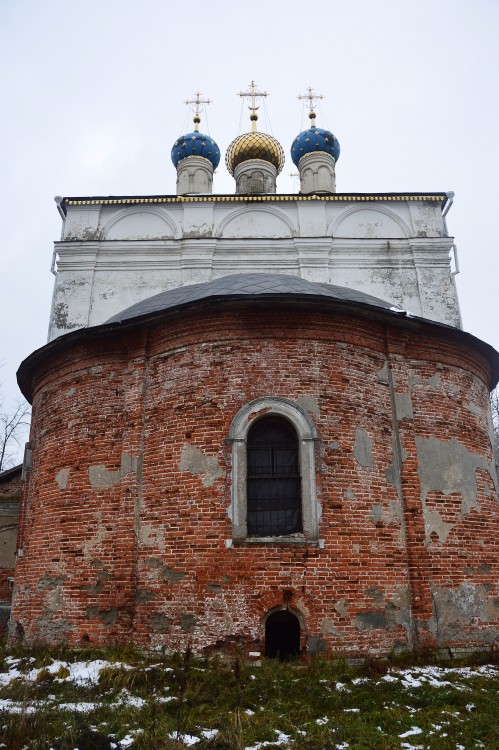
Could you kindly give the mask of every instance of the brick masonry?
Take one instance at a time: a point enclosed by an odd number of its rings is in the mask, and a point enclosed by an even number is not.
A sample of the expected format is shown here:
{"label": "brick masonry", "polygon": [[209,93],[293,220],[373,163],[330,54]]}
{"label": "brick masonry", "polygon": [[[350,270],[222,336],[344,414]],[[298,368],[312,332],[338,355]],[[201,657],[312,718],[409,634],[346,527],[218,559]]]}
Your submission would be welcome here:
{"label": "brick masonry", "polygon": [[21,479],[22,467],[17,466],[0,472],[0,628],[4,627],[9,617],[10,611],[10,604],[12,597],[12,584],[16,559],[16,539],[22,483]]}
{"label": "brick masonry", "polygon": [[[110,644],[133,642],[142,647],[178,649],[190,642],[197,651],[235,645],[252,652],[263,649],[265,615],[276,608],[287,607],[300,619],[303,650],[326,648],[347,654],[386,653],[394,649],[446,647],[459,651],[487,647],[498,639],[498,487],[491,445],[489,406],[490,365],[483,351],[458,331],[366,313],[254,302],[201,307],[119,327],[102,327],[65,337],[31,368],[33,468],[25,481],[11,635],[29,642]],[[263,396],[281,396],[306,409],[319,434],[315,447],[317,498],[322,510],[318,541],[234,543],[228,510],[231,500],[231,450],[227,438],[232,420],[246,403]]]}

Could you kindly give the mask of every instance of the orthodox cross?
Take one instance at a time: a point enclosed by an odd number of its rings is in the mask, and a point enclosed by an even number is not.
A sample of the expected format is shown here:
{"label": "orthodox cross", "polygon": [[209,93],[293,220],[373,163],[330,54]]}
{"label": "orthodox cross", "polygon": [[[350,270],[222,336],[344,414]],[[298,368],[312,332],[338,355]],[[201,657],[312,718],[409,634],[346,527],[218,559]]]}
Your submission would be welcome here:
{"label": "orthodox cross", "polygon": [[252,124],[252,132],[256,132],[256,121],[258,120],[258,116],[256,110],[260,108],[256,104],[257,98],[266,97],[269,95],[267,92],[259,92],[256,87],[254,81],[251,81],[250,88],[249,92],[239,92],[239,97],[247,97],[251,99],[251,104],[248,106],[251,112],[250,117]]}
{"label": "orthodox cross", "polygon": [[308,93],[304,95],[299,95],[297,99],[303,100],[308,99],[308,106],[310,111],[309,113],[309,117],[311,121],[311,126],[315,128],[315,122],[316,114],[314,110],[314,105],[316,102],[325,98],[323,95],[318,95],[314,93],[313,89],[309,86],[307,89]]}
{"label": "orthodox cross", "polygon": [[195,98],[191,100],[185,100],[186,105],[194,104],[195,106],[194,111],[195,115],[193,119],[194,121],[194,128],[195,132],[199,132],[200,115],[201,109],[201,105],[213,103],[208,99],[201,99],[202,94],[198,90],[195,94]]}

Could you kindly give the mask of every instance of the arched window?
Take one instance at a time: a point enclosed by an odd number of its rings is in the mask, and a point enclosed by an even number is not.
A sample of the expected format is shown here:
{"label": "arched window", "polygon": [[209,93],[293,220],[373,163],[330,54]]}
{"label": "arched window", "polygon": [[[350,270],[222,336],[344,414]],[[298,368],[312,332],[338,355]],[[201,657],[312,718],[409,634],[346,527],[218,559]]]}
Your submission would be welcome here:
{"label": "arched window", "polygon": [[318,537],[321,508],[316,495],[315,468],[315,444],[318,439],[313,419],[295,402],[281,397],[265,396],[244,405],[234,417],[227,440],[232,446],[231,503],[228,512],[232,522],[232,542],[275,542],[277,537],[280,543],[307,543],[322,544]]}
{"label": "arched window", "polygon": [[247,535],[260,537],[292,534],[302,532],[301,481],[299,467],[299,448],[296,432],[288,421],[278,416],[260,418],[249,430],[247,440]]}

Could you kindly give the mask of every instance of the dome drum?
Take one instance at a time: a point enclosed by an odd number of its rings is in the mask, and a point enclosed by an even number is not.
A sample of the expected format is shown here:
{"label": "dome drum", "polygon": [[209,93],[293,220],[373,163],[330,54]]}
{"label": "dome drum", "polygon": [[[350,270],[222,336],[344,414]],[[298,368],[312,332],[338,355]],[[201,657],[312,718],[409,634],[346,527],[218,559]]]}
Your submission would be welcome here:
{"label": "dome drum", "polygon": [[274,165],[261,159],[252,159],[239,164],[234,171],[234,177],[236,181],[236,193],[241,194],[276,194],[276,184],[277,170]]}
{"label": "dome drum", "polygon": [[304,194],[336,193],[335,174],[335,160],[333,156],[323,151],[308,153],[301,157],[298,164],[300,179],[300,192]]}
{"label": "dome drum", "polygon": [[177,168],[177,178],[176,195],[212,193],[213,177],[213,163],[208,159],[201,156],[188,156],[180,161]]}

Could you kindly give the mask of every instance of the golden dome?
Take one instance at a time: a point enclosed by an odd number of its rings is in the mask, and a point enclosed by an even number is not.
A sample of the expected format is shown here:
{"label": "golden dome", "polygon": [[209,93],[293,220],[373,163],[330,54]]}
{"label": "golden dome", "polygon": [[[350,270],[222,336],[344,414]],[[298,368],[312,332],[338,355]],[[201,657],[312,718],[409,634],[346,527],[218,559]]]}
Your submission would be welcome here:
{"label": "golden dome", "polygon": [[232,176],[237,166],[243,162],[255,159],[266,161],[271,163],[276,169],[279,175],[284,165],[285,158],[283,149],[279,142],[274,138],[267,134],[259,132],[248,132],[237,137],[228,147],[225,160],[228,171]]}

